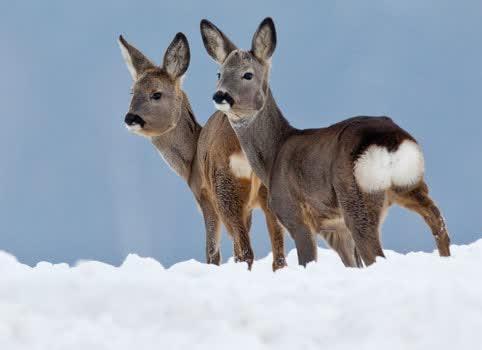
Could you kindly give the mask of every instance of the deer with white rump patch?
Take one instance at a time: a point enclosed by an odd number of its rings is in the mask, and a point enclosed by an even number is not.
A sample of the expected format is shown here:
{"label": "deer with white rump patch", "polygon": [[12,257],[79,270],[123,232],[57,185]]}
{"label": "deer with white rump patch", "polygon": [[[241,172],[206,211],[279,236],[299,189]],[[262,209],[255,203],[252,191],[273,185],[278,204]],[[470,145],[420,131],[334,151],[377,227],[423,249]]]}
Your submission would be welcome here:
{"label": "deer with white rump patch", "polygon": [[178,33],[166,51],[162,66],[156,66],[121,36],[119,43],[125,61],[134,81],[131,103],[124,122],[132,133],[147,137],[172,169],[187,182],[203,214],[206,233],[206,258],[208,263],[217,264],[221,263],[220,244],[220,222],[224,224],[234,243],[234,256],[236,261],[247,263],[250,269],[253,262],[254,256],[249,237],[252,209],[260,206],[265,215],[272,246],[273,258],[273,270],[285,267],[284,243],[283,230],[267,205],[267,190],[253,173],[240,147],[237,139],[229,123],[220,112],[216,112],[203,128],[199,125],[194,116],[187,96],[181,87],[182,78],[188,67],[190,59],[190,52],[187,39],[182,33]]}
{"label": "deer with white rump patch", "polygon": [[421,215],[431,229],[441,256],[450,256],[448,232],[441,213],[428,194],[428,188],[424,180],[424,160],[421,149],[413,137],[387,117],[354,117],[325,128],[300,130],[291,126],[281,113],[272,95],[269,85],[269,75],[271,59],[276,46],[276,34],[274,24],[270,18],[265,18],[252,38],[251,51],[239,50],[219,29],[207,20],[201,21],[201,34],[208,53],[220,66],[218,76],[217,90],[213,97],[216,107],[226,114],[255,173],[268,189],[270,206],[284,227],[289,231],[295,242],[300,265],[304,265],[317,259],[315,235],[324,233],[329,237],[352,237],[365,266],[374,263],[377,256],[384,257],[380,239],[380,227],[389,206],[395,203],[412,210]]}

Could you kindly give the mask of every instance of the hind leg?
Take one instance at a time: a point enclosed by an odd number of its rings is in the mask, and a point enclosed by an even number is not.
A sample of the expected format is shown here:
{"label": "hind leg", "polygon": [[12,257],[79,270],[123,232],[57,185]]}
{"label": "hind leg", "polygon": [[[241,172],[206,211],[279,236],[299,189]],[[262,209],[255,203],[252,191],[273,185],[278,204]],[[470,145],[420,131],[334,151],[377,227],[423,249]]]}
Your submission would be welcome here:
{"label": "hind leg", "polygon": [[373,264],[376,260],[376,256],[384,257],[380,240],[379,229],[382,220],[382,216],[385,206],[385,192],[381,191],[373,193],[365,193],[360,190],[356,183],[354,177],[349,181],[345,181],[338,184],[335,188],[341,210],[347,227],[351,233],[356,245],[357,250],[366,266]]}
{"label": "hind leg", "polygon": [[443,217],[440,212],[440,211],[428,194],[428,187],[424,181],[421,185],[414,189],[407,192],[399,191],[393,191],[395,202],[401,206],[416,212],[422,217],[430,228],[435,239],[440,256],[450,256],[450,240],[448,231]]}
{"label": "hind leg", "polygon": [[273,261],[272,265],[273,271],[275,271],[284,267],[287,266],[285,258],[284,243],[284,234],[283,229],[272,210],[269,208],[267,196],[267,190],[265,186],[261,186],[259,193],[259,199],[261,208],[265,214],[266,222],[267,227],[269,232],[272,249],[273,257]]}
{"label": "hind leg", "polygon": [[356,248],[355,241],[353,240],[351,232],[346,228],[340,228],[335,231],[328,232],[321,232],[320,234],[331,248],[336,251],[343,263],[347,267],[363,267],[362,261],[360,256]]}

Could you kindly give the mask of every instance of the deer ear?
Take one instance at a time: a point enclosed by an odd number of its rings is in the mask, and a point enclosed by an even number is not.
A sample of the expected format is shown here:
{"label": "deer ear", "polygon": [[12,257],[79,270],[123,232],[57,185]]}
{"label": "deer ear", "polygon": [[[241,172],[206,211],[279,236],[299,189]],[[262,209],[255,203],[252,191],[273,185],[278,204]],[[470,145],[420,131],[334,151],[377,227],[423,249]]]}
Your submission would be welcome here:
{"label": "deer ear", "polygon": [[167,49],[164,56],[163,65],[163,69],[172,77],[176,79],[180,77],[187,71],[190,61],[190,50],[187,38],[183,33],[177,33],[175,37]]}
{"label": "deer ear", "polygon": [[253,37],[251,50],[255,56],[257,58],[261,60],[269,60],[271,57],[276,47],[277,38],[276,37],[276,32],[273,20],[269,16],[262,21]]}
{"label": "deer ear", "polygon": [[200,28],[203,41],[205,47],[209,55],[216,61],[220,64],[222,64],[226,58],[236,47],[216,26],[209,21],[205,19],[203,19],[200,24]]}
{"label": "deer ear", "polygon": [[154,67],[154,64],[149,61],[141,52],[131,45],[120,35],[118,41],[124,60],[131,75],[134,81],[138,79],[138,78],[146,69]]}

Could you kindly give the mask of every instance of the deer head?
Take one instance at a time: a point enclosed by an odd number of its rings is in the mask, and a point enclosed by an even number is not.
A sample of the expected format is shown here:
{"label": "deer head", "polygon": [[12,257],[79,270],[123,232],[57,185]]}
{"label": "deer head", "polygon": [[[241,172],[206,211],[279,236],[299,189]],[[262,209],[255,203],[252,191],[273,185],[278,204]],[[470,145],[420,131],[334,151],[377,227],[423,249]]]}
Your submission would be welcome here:
{"label": "deer head", "polygon": [[249,123],[264,106],[268,95],[269,88],[268,84],[271,58],[276,46],[276,32],[272,18],[266,18],[261,23],[253,37],[251,50],[247,51],[238,49],[215,25],[206,20],[201,20],[201,33],[205,47],[209,55],[220,65],[218,76],[217,90],[213,97],[216,108],[224,112],[232,123]]}
{"label": "deer head", "polygon": [[159,136],[173,129],[181,119],[183,93],[181,89],[182,77],[189,65],[190,59],[190,53],[188,41],[184,34],[178,32],[167,49],[161,66],[156,66],[138,50],[127,42],[121,35],[119,39],[119,44],[125,61],[134,83],[132,89],[132,98],[128,112],[125,117],[125,123],[128,130],[137,134],[148,137]]}

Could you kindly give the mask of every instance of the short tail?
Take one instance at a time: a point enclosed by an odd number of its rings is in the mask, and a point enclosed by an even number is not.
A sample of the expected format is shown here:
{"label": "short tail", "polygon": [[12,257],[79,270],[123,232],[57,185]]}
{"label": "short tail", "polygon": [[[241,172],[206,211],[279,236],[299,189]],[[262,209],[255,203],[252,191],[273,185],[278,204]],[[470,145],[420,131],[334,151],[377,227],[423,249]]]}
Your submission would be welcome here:
{"label": "short tail", "polygon": [[418,144],[411,140],[405,139],[398,147],[395,151],[389,151],[386,147],[377,145],[372,145],[367,148],[354,163],[354,174],[358,184],[363,191],[368,192],[373,192],[387,190],[393,186],[398,187],[410,187],[417,184],[422,180],[424,172],[424,160],[422,152]]}

